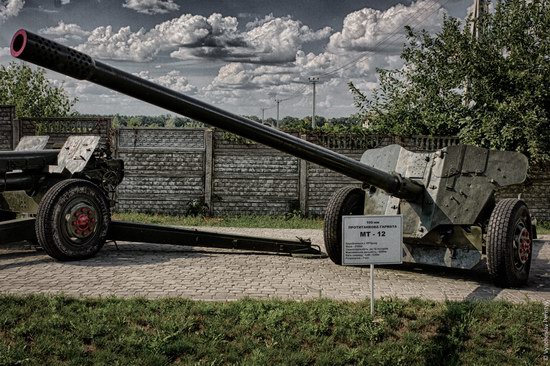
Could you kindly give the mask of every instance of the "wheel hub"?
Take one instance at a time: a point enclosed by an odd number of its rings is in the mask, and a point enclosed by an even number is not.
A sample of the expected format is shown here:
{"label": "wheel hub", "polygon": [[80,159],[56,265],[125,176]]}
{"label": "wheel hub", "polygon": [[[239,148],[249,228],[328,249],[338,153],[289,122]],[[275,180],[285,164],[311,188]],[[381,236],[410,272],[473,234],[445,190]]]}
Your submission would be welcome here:
{"label": "wheel hub", "polygon": [[518,258],[521,264],[525,264],[528,260],[531,252],[531,240],[529,232],[524,226],[521,231],[519,236],[518,251]]}
{"label": "wheel hub", "polygon": [[94,207],[84,203],[80,203],[71,208],[66,216],[67,225],[67,229],[69,236],[81,239],[87,238],[93,234],[97,226],[97,213]]}

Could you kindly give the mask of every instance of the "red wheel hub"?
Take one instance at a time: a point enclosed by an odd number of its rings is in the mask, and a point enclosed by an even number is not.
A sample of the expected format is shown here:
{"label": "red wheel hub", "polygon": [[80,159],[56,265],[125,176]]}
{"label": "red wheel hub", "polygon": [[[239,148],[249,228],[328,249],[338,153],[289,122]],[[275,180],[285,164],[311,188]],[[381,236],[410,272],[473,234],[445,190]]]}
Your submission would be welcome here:
{"label": "red wheel hub", "polygon": [[93,234],[97,225],[97,213],[94,208],[86,204],[78,204],[70,210],[70,214],[67,217],[67,227],[69,235],[80,239],[85,238]]}
{"label": "red wheel hub", "polygon": [[526,228],[523,228],[520,234],[519,238],[518,253],[519,259],[523,265],[524,264],[528,261],[531,251],[531,240],[529,232]]}

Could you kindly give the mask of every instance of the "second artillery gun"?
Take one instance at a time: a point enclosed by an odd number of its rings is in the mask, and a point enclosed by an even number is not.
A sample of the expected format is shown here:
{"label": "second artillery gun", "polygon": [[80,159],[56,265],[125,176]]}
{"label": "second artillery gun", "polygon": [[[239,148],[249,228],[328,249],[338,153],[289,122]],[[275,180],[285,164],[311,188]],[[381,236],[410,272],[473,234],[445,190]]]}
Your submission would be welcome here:
{"label": "second artillery gun", "polygon": [[[86,80],[233,133],[328,168],[362,182],[362,187],[344,187],[333,195],[326,210],[324,232],[325,244],[329,257],[339,265],[342,260],[342,216],[369,214],[402,214],[404,224],[404,261],[458,268],[472,268],[479,264],[486,254],[489,272],[497,284],[503,286],[521,286],[527,282],[532,256],[533,227],[527,205],[520,199],[507,199],[496,202],[495,195],[496,188],[523,183],[526,178],[528,163],[526,156],[515,152],[497,151],[466,145],[451,146],[432,153],[415,153],[396,145],[366,151],[358,161],[195,99],[95,60],[87,55],[24,30],[20,30],[14,34],[11,45],[11,55],[80,80]],[[48,247],[63,245],[58,238],[41,235],[39,239],[40,245]],[[106,236],[90,234],[93,240],[104,241]],[[55,222],[48,225],[61,225]]]}

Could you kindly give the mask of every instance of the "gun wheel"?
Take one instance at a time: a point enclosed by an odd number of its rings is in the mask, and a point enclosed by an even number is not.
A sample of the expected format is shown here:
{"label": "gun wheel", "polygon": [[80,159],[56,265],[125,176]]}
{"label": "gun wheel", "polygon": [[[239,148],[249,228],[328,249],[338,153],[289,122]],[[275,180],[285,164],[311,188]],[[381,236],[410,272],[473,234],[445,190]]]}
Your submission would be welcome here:
{"label": "gun wheel", "polygon": [[523,201],[516,199],[505,199],[498,202],[489,220],[487,247],[487,257],[488,269],[496,285],[502,287],[517,287],[525,285],[527,282],[529,274],[533,247],[533,236],[531,220],[528,208]]}
{"label": "gun wheel", "polygon": [[102,248],[106,238],[110,223],[110,213],[108,201],[99,187],[89,181],[77,179],[60,181],[47,191],[40,203],[35,226],[38,242],[48,255],[62,261],[77,260],[92,257]]}
{"label": "gun wheel", "polygon": [[327,253],[330,259],[335,263],[340,265],[342,262],[342,216],[347,215],[361,215],[364,213],[365,193],[362,189],[352,186],[348,186],[340,189],[334,193],[328,203],[324,218],[324,240]]}

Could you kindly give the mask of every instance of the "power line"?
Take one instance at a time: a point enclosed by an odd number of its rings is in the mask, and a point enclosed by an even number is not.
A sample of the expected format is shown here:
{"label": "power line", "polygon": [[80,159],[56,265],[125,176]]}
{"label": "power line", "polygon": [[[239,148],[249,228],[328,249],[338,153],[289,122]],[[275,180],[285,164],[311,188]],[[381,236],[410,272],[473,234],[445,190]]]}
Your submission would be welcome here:
{"label": "power line", "polygon": [[[447,4],[450,0],[445,0],[441,3],[435,2],[427,8],[425,12],[420,13],[414,16],[408,18],[400,25],[395,27],[393,31],[386,37],[375,44],[370,51],[366,51],[365,53],[342,65],[332,70],[316,75],[319,78],[329,76],[335,74],[339,71],[350,68],[358,62],[370,56],[374,52],[384,50],[390,46],[379,47],[394,37],[400,38],[404,35],[400,33],[401,28],[407,24],[414,22],[413,26],[415,27],[423,23],[435,10],[440,8]],[[308,83],[302,83],[305,85],[287,98],[277,100],[280,102],[285,101],[301,96],[306,89],[308,89]],[[305,77],[303,74],[301,77]]]}
{"label": "power line", "polygon": [[277,129],[279,127],[280,113],[280,104],[281,100],[279,99],[275,99],[277,109],[276,120],[276,125]]}
{"label": "power line", "polygon": [[425,21],[434,11],[436,5],[444,6],[451,0],[446,0],[441,4],[435,2],[430,6],[426,12],[420,13],[417,15],[409,18],[398,26],[387,36],[383,39],[377,42],[372,48],[372,50],[367,51],[362,55],[335,69],[324,73],[317,76],[322,77],[328,76],[334,74],[339,71],[346,69],[352,66],[358,62],[370,56],[373,52],[383,50],[390,46],[380,47],[380,46],[395,37],[400,38],[403,36],[400,32],[401,28],[406,25],[406,24],[415,20],[421,20],[413,26],[417,26]]}
{"label": "power line", "polygon": [[402,34],[398,33],[403,26],[412,21],[420,19],[420,22],[417,22],[415,26],[417,26],[427,19],[427,17],[433,13],[437,4],[438,8],[443,6],[447,4],[450,0],[445,0],[440,4],[435,2],[429,7],[427,11],[413,17],[409,17],[406,21],[398,26],[386,37],[375,44],[370,51],[365,51],[365,54],[355,58],[341,66],[329,71],[323,73],[315,76],[324,77],[332,75],[336,73],[341,70],[349,68],[358,62],[370,56],[373,52],[382,50],[390,46],[382,47],[378,47],[389,40],[393,37],[398,36],[398,38],[403,36]]}
{"label": "power line", "polygon": [[281,101],[285,101],[296,98],[296,97],[301,96],[302,96],[304,91],[308,88],[308,85],[306,83],[302,88],[295,92],[290,96],[279,100]]}
{"label": "power line", "polygon": [[[441,3],[435,2],[431,5],[423,12],[415,16],[409,17],[401,24],[395,27],[393,31],[389,35],[375,43],[371,50],[367,51],[363,54],[336,68],[314,76],[314,77],[319,78],[326,77],[335,74],[340,71],[348,69],[360,61],[370,56],[374,52],[379,52],[389,47],[389,45],[379,47],[394,37],[400,38],[404,36],[400,32],[401,28],[407,24],[410,24],[416,21],[412,26],[415,27],[422,23],[435,11],[445,6],[450,0],[445,0]],[[305,85],[286,98],[279,99],[275,99],[276,105],[269,107],[261,108],[262,112],[279,106],[279,103],[293,99],[303,95],[304,91],[308,88],[309,83],[301,82],[293,82],[297,83]],[[224,89],[220,88],[217,90],[235,90],[233,89]],[[305,75],[301,75],[301,77],[305,77]]]}
{"label": "power line", "polygon": [[309,81],[312,85],[312,128],[315,129],[316,127],[315,115],[316,93],[316,85],[319,81],[319,77],[311,77],[310,76]]}

